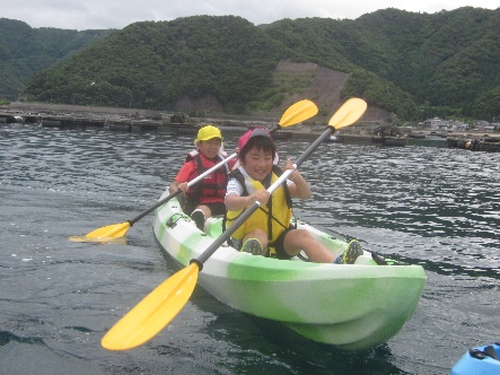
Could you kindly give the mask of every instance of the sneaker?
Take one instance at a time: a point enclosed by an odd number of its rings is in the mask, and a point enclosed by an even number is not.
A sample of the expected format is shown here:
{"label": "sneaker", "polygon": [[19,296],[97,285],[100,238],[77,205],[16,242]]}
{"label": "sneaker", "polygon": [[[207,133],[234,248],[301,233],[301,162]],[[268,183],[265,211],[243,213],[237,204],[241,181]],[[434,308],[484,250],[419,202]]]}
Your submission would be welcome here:
{"label": "sneaker", "polygon": [[250,253],[254,255],[264,255],[264,250],[259,240],[255,238],[248,238],[243,244],[241,251]]}
{"label": "sneaker", "polygon": [[388,262],[381,256],[374,252],[372,252],[371,255],[374,262],[378,265],[388,265]]}
{"label": "sneaker", "polygon": [[361,245],[357,240],[354,239],[349,242],[347,249],[340,255],[335,259],[333,263],[338,264],[354,264],[356,260],[359,256],[363,254],[363,251]]}
{"label": "sneaker", "polygon": [[202,232],[204,228],[205,218],[203,212],[200,210],[195,210],[191,215],[192,220],[194,221],[198,229],[200,229]]}

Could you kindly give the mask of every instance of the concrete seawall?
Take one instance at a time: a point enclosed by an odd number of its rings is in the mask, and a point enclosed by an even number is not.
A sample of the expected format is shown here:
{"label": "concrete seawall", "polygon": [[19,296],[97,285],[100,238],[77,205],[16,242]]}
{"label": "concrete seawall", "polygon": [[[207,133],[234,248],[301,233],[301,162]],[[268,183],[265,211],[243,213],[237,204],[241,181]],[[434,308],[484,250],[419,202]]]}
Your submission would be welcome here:
{"label": "concrete seawall", "polygon": [[[208,119],[210,118],[192,119],[183,123],[171,122],[171,114],[155,111],[120,108],[75,106],[26,103],[14,103],[7,105],[0,106],[0,124],[23,124],[70,130],[75,129],[93,129],[126,132],[160,132],[173,131],[179,134],[195,134],[200,127],[208,123],[213,123],[224,131],[234,131],[241,132],[258,126],[273,127],[280,114],[268,114],[260,119],[224,116],[226,118]],[[437,147],[450,147],[469,141],[479,140],[481,141],[498,138],[500,134],[468,133],[456,133],[444,132],[437,134],[426,130],[411,131],[403,137],[385,137],[375,136],[373,132],[374,124],[360,122],[348,128],[343,129],[327,142],[352,144],[360,144],[397,147],[409,145],[415,145]],[[292,126],[274,134],[276,139],[288,139],[315,140],[324,130],[327,125],[319,125],[315,123],[307,123]],[[491,148],[487,151],[496,150],[500,147]]]}

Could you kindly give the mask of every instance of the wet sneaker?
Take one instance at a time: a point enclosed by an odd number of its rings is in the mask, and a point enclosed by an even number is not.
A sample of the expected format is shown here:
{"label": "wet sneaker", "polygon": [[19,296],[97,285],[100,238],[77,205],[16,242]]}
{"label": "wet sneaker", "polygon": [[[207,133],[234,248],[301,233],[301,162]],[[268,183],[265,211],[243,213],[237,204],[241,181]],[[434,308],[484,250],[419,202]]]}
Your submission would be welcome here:
{"label": "wet sneaker", "polygon": [[244,243],[241,249],[242,252],[246,252],[250,253],[254,255],[264,255],[264,250],[259,240],[255,238],[248,238]]}
{"label": "wet sneaker", "polygon": [[374,262],[378,265],[388,265],[388,262],[382,257],[374,252],[372,252],[371,255]]}
{"label": "wet sneaker", "polygon": [[195,210],[191,215],[191,217],[195,223],[198,229],[202,230],[203,232],[205,219],[203,212],[200,210]]}
{"label": "wet sneaker", "polygon": [[361,245],[357,240],[354,239],[349,242],[347,249],[340,255],[335,259],[333,263],[338,264],[354,264],[356,260],[359,256],[363,254],[363,251]]}

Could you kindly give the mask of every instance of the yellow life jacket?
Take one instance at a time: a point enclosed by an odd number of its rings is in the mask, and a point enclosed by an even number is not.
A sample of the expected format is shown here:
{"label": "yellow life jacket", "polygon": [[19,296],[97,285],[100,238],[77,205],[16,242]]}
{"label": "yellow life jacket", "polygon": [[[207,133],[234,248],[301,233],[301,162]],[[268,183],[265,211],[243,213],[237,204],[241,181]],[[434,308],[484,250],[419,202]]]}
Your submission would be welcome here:
{"label": "yellow life jacket", "polygon": [[[290,196],[286,181],[273,192],[267,205],[262,204],[232,235],[232,239],[241,240],[247,234],[255,229],[260,229],[265,231],[268,235],[269,243],[272,245],[283,231],[289,227],[292,214]],[[262,189],[266,189],[278,179],[278,174],[281,174],[281,170],[276,165],[266,187],[259,181],[253,179],[239,170],[232,171],[229,178],[236,178],[243,187],[244,192],[243,196],[250,195],[256,191]],[[226,214],[226,224],[228,228],[242,213],[246,209],[233,211],[228,210]]]}

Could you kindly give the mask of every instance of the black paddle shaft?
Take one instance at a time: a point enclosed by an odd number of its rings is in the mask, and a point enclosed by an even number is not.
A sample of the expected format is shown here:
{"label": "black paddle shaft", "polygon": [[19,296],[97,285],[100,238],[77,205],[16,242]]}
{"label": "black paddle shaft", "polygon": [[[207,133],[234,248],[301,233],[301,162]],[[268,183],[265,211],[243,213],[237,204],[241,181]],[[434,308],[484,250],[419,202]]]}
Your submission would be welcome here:
{"label": "black paddle shaft", "polygon": [[175,197],[181,194],[183,191],[179,189],[169,195],[163,199],[159,201],[154,205],[134,218],[127,221],[131,224],[129,225],[131,226],[136,222],[138,221],[150,213],[170,200]]}
{"label": "black paddle shaft", "polygon": [[[260,201],[255,202],[234,221],[232,225],[228,228],[197,258],[191,260],[190,263],[196,263],[201,271],[204,261],[208,260],[219,247],[230,238],[230,237],[261,205]],[[318,137],[295,162],[296,169],[322,142],[336,130],[333,126],[328,126],[326,130]],[[293,172],[293,170],[287,170],[280,178],[285,178]],[[272,194],[272,186],[268,189]]]}

